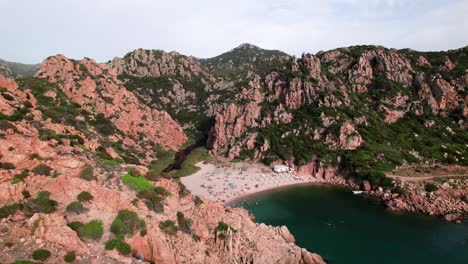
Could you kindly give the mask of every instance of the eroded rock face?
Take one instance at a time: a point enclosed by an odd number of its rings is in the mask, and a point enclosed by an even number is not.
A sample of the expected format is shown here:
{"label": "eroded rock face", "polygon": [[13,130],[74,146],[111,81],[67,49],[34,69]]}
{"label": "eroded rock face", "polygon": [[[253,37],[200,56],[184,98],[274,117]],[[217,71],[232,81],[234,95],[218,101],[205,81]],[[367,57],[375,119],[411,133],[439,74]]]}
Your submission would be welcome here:
{"label": "eroded rock face", "polygon": [[[294,239],[286,227],[274,227],[253,223],[249,215],[245,210],[237,208],[226,209],[218,203],[206,200],[200,207],[190,207],[182,213],[193,220],[192,230],[200,239],[201,243],[195,241],[187,234],[179,233],[174,236],[167,235],[156,226],[150,223],[147,237],[136,236],[129,241],[133,248],[147,260],[157,263],[236,263],[244,261],[256,263],[324,263],[321,257],[293,245]],[[226,238],[220,239],[214,231],[220,221],[224,221],[238,231],[232,232]]]}
{"label": "eroded rock face", "polygon": [[5,64],[0,62],[0,75],[3,75],[5,77],[12,77],[12,73],[10,68]]}
{"label": "eroded rock face", "polygon": [[351,122],[347,122],[341,126],[340,131],[338,146],[343,149],[351,149],[349,150],[355,149],[362,145],[364,141],[359,133],[355,127]]}
{"label": "eroded rock face", "polygon": [[[333,150],[340,149],[354,150],[363,145],[365,139],[361,135],[359,127],[368,126],[369,122],[356,122],[356,118],[369,118],[370,112],[377,112],[382,124],[392,124],[412,114],[421,116],[428,110],[446,117],[451,113],[461,113],[464,117],[468,116],[466,104],[468,97],[463,94],[468,84],[468,74],[454,73],[456,66],[448,57],[444,59],[444,65],[441,69],[436,65],[432,65],[428,58],[416,52],[409,50],[402,51],[373,46],[345,48],[324,52],[313,55],[304,53],[301,58],[291,58],[290,63],[267,74],[260,82],[263,91],[260,95],[261,100],[251,100],[247,103],[235,107],[225,104],[214,108],[215,124],[211,131],[209,144],[214,154],[232,159],[245,151],[252,153],[256,159],[263,159],[270,148],[271,139],[262,137],[262,130],[273,130],[275,126],[281,126],[292,123],[290,130],[286,129],[279,137],[284,138],[292,135],[309,138],[326,143],[326,147]],[[303,115],[320,116],[320,124],[311,120],[304,121]],[[258,120],[250,127],[245,117],[250,115]],[[264,151],[259,148],[262,144],[268,144]],[[465,123],[462,119],[457,122],[464,128]],[[462,56],[465,49],[455,51]],[[247,86],[252,91],[256,90],[255,86]],[[363,116],[360,112],[365,109],[367,113]],[[351,116],[342,115],[349,111]],[[446,71],[440,74],[436,71]],[[236,122],[231,118],[235,116]]]}
{"label": "eroded rock face", "polygon": [[138,49],[123,58],[115,58],[109,63],[110,68],[115,69],[116,73],[119,75],[124,73],[129,75],[141,77],[150,77],[169,76],[179,74],[184,77],[192,78],[192,74],[198,76],[203,70],[193,57],[182,56],[176,52],[167,53],[160,50],[148,50]]}
{"label": "eroded rock face", "polygon": [[84,59],[77,63],[61,55],[57,55],[44,61],[36,76],[40,78],[44,78],[53,83],[57,83],[63,92],[75,102],[92,111],[103,114],[112,121],[117,128],[126,134],[131,136],[135,139],[140,139],[174,149],[178,148],[186,139],[183,129],[165,112],[152,109],[140,103],[136,96],[125,88],[117,78],[114,71],[109,69],[106,65],[98,64],[90,59]]}
{"label": "eroded rock face", "polygon": [[[101,137],[79,130],[91,128],[66,125],[53,118],[45,119],[43,102],[37,101],[27,85],[18,85],[12,80],[0,76],[0,82],[4,88],[1,97],[7,100],[11,109],[1,109],[3,115],[9,117],[22,108],[26,100],[31,101],[28,110],[21,116],[2,123],[0,141],[0,207],[16,203],[18,209],[8,213],[0,222],[3,236],[6,229],[8,239],[21,246],[14,249],[5,249],[0,256],[0,262],[11,263],[16,259],[18,251],[30,257],[31,246],[49,249],[53,254],[51,262],[61,262],[66,252],[75,252],[80,261],[88,263],[134,263],[136,258],[155,263],[239,263],[245,261],[257,263],[324,263],[320,256],[294,245],[294,238],[285,227],[273,227],[255,223],[245,209],[224,207],[220,204],[206,200],[200,205],[195,205],[193,196],[189,194],[181,196],[179,185],[171,180],[163,179],[149,184],[164,188],[172,194],[161,202],[164,212],[152,211],[137,193],[120,179],[125,174],[128,164],[122,165],[116,162],[108,167],[95,153],[105,151],[111,156],[120,156],[113,148],[102,146],[111,144]],[[133,103],[130,93],[112,82],[116,80],[109,76],[104,83],[94,80],[91,76],[105,74],[103,69],[86,60],[76,68],[67,58],[51,58],[38,75],[59,83],[65,94],[85,108],[89,103],[106,114],[104,106],[117,110],[127,111],[125,106],[137,107],[138,111],[144,112],[146,108]],[[120,210],[131,210],[146,222],[147,234],[137,232],[124,238],[132,246],[132,255],[123,256],[114,251],[104,250],[104,243],[113,237],[110,226]],[[102,221],[103,236],[96,240],[81,238],[68,225],[76,221],[87,223],[93,220]],[[173,235],[168,234],[159,227],[162,221],[171,220],[177,223],[177,212],[182,212],[191,222],[189,232],[178,231]],[[97,92],[99,85],[107,85],[108,89],[126,96],[130,100],[128,104],[105,105],[100,99],[102,95]],[[82,202],[83,210],[77,214],[66,208],[83,192],[88,192],[93,199]],[[55,202],[43,201],[51,206],[56,203],[49,214],[42,210],[42,204],[28,207],[34,199],[46,193]],[[236,119],[240,118],[250,126],[257,122],[255,116],[247,115],[243,117],[231,116],[230,120],[234,123],[234,135],[240,135],[244,126],[235,126]],[[220,236],[216,229],[222,220],[236,229]],[[65,97],[56,90],[52,89],[44,92],[51,100]],[[80,67],[87,67],[90,76],[75,78]],[[258,95],[245,92],[242,96],[255,99]],[[130,133],[125,127],[119,126],[123,134]],[[90,167],[92,175],[82,176]],[[165,121],[149,119],[148,123]],[[146,168],[137,168],[144,174]],[[171,125],[162,123],[153,126]],[[115,116],[115,123],[121,122]],[[69,71],[62,71],[70,66]],[[72,144],[79,137],[79,142]],[[41,124],[40,129],[35,126]]]}
{"label": "eroded rock face", "polygon": [[30,227],[34,230],[33,235],[41,238],[47,241],[58,244],[62,246],[67,250],[71,252],[76,252],[77,254],[81,254],[85,253],[87,249],[87,245],[79,239],[76,232],[67,226],[67,222],[62,214],[57,213],[49,214],[41,214],[36,214],[28,220]]}

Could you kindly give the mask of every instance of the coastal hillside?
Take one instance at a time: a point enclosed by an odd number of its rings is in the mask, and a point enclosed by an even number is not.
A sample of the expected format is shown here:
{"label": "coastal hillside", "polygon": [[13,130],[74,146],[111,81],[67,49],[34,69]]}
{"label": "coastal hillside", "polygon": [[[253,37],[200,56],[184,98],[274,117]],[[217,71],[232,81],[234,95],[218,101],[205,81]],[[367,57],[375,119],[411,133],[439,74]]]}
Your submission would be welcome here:
{"label": "coastal hillside", "polygon": [[[468,141],[467,126],[468,48],[443,52],[423,52],[389,49],[378,46],[355,46],[311,54],[305,53],[299,58],[274,50],[265,50],[250,44],[242,45],[211,59],[200,59],[173,52],[139,49],[105,63],[98,63],[91,59],[74,60],[61,55],[47,57],[32,76],[21,77],[7,66],[3,66],[0,81],[0,227],[4,249],[0,262],[47,259],[58,263],[68,256],[88,262],[133,263],[140,260],[155,263],[324,263],[321,257],[295,245],[294,238],[285,227],[272,227],[257,223],[245,209],[225,207],[209,198],[192,195],[179,178],[197,171],[196,162],[211,159],[215,164],[213,171],[241,161],[240,169],[219,180],[221,185],[242,174],[245,164],[261,162],[268,166],[283,164],[296,170],[296,176],[282,177],[291,182],[325,182],[348,186],[382,198],[391,209],[445,216],[446,220],[460,222],[467,218],[468,207],[466,174]],[[268,167],[261,167],[253,172],[267,181]],[[266,188],[249,178],[250,190]],[[441,181],[434,181],[433,174],[448,176]],[[421,175],[414,184],[406,180]]]}
{"label": "coastal hillside", "polygon": [[[260,162],[266,165],[284,164],[295,169],[298,174],[329,181],[345,180],[347,186],[363,190],[382,198],[391,209],[440,215],[453,221],[459,221],[467,217],[468,205],[465,201],[468,194],[465,178],[468,164],[467,127],[468,48],[437,52],[421,52],[408,49],[397,50],[378,46],[354,46],[319,52],[315,54],[305,53],[299,58],[274,50],[265,50],[250,44],[243,44],[214,58],[200,59],[185,56],[175,52],[167,53],[157,50],[136,50],[108,63],[126,86],[131,88],[142,102],[155,108],[168,111],[183,127],[192,141],[204,142],[212,155],[226,161],[247,161]],[[405,177],[421,176],[426,181],[408,182]],[[445,179],[433,179],[437,175],[445,175]]]}
{"label": "coastal hillside", "polygon": [[41,64],[26,64],[14,62],[11,62],[0,59],[0,74],[7,77],[11,76],[16,77],[30,77],[34,75],[36,71],[40,68]]}
{"label": "coastal hillside", "polygon": [[[197,59],[174,53],[138,50],[127,54],[123,59],[114,59],[110,64],[127,86],[133,90],[142,101],[153,107],[173,113],[174,118],[186,128],[195,128],[210,135],[207,144],[214,155],[234,159],[248,159],[269,164],[279,161],[301,166],[313,163],[354,174],[364,170],[391,171],[398,166],[429,162],[467,166],[466,132],[468,72],[468,48],[442,52],[421,52],[410,50],[397,50],[376,46],[356,46],[312,54],[304,53],[299,59],[277,51],[270,51],[248,44],[244,44],[228,52],[210,59]],[[192,126],[198,121],[201,126]]]}
{"label": "coastal hillside", "polygon": [[0,75],[0,240],[2,247],[0,263],[34,263],[38,262],[57,263],[73,262],[80,263],[230,263],[248,262],[261,263],[324,263],[321,257],[295,245],[294,238],[285,227],[273,227],[255,223],[245,209],[228,208],[207,199],[193,196],[178,179],[169,179],[147,173],[152,163],[181,148],[188,141],[183,129],[166,111],[152,108],[142,103],[135,94],[124,86],[112,69],[91,59],[73,60],[61,55],[46,58],[34,76],[14,79]]}

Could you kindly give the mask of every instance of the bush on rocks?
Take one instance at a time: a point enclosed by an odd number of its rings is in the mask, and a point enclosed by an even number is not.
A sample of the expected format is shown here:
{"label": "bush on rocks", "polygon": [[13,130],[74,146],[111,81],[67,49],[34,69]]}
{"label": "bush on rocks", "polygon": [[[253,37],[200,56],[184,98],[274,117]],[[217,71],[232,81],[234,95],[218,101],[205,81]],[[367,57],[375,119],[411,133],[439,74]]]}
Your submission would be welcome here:
{"label": "bush on rocks", "polygon": [[52,168],[45,164],[40,164],[31,171],[37,175],[50,176],[50,172],[52,171]]}
{"label": "bush on rocks", "polygon": [[117,238],[114,239],[110,240],[105,244],[105,249],[107,250],[111,250],[116,249],[120,254],[125,255],[129,255],[131,252],[131,246],[122,240]]}
{"label": "bush on rocks", "polygon": [[146,225],[144,220],[139,218],[136,213],[128,210],[120,210],[117,216],[114,220],[111,225],[111,232],[118,236],[123,236],[128,235],[132,236],[136,231],[146,229]]}
{"label": "bush on rocks", "polygon": [[86,191],[82,191],[81,193],[77,195],[77,197],[78,201],[82,202],[86,202],[90,201],[94,198],[90,193]]}
{"label": "bush on rocks", "polygon": [[160,222],[159,227],[161,230],[167,234],[171,235],[175,235],[176,234],[178,230],[177,226],[176,226],[174,221],[168,220]]}
{"label": "bush on rocks", "polygon": [[32,258],[35,260],[43,261],[49,258],[51,255],[50,251],[43,249],[37,249],[39,250],[35,250],[32,254]]}
{"label": "bush on rocks", "polygon": [[26,211],[31,215],[35,213],[42,213],[49,214],[55,212],[58,204],[58,202],[54,200],[49,199],[51,194],[50,192],[46,191],[41,191],[37,194],[37,198],[31,198],[26,202],[25,207]]}
{"label": "bush on rocks", "polygon": [[68,252],[64,257],[64,261],[68,263],[73,262],[76,258],[76,254],[73,252]]}
{"label": "bush on rocks", "polygon": [[97,240],[101,238],[103,234],[103,223],[99,220],[93,220],[86,224],[77,221],[70,223],[68,226],[72,229],[77,232],[78,236],[83,240],[84,239],[88,239]]}
{"label": "bush on rocks", "polygon": [[82,203],[78,201],[73,201],[75,202],[71,202],[66,208],[67,211],[70,212],[77,214],[80,214],[84,212],[85,210],[85,209],[82,204]]}

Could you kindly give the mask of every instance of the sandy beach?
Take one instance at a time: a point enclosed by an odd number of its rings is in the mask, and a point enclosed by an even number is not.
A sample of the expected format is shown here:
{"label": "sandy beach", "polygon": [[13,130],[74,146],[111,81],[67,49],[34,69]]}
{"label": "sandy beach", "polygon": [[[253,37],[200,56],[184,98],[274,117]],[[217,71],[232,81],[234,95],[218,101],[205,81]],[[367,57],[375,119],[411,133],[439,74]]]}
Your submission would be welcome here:
{"label": "sandy beach", "polygon": [[189,176],[181,178],[182,183],[195,195],[202,196],[215,201],[225,204],[245,196],[264,191],[290,185],[313,183],[319,183],[321,181],[311,176],[297,176],[294,172],[290,173],[274,173],[271,168],[257,163],[248,163],[244,162],[236,163],[227,163],[211,164],[213,163],[204,164],[201,162],[195,165],[201,168],[198,172]]}

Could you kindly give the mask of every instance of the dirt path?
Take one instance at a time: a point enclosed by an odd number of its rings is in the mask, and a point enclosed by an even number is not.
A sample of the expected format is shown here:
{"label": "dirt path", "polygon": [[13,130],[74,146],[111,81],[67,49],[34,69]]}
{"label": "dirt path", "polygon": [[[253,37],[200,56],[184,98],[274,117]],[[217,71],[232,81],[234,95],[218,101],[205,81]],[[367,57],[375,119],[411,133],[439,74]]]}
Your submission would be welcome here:
{"label": "dirt path", "polygon": [[413,176],[415,177],[407,176],[402,176],[391,174],[387,174],[388,177],[395,179],[399,179],[403,182],[406,181],[422,181],[431,180],[435,178],[454,177],[468,177],[468,175],[449,175],[431,176]]}

